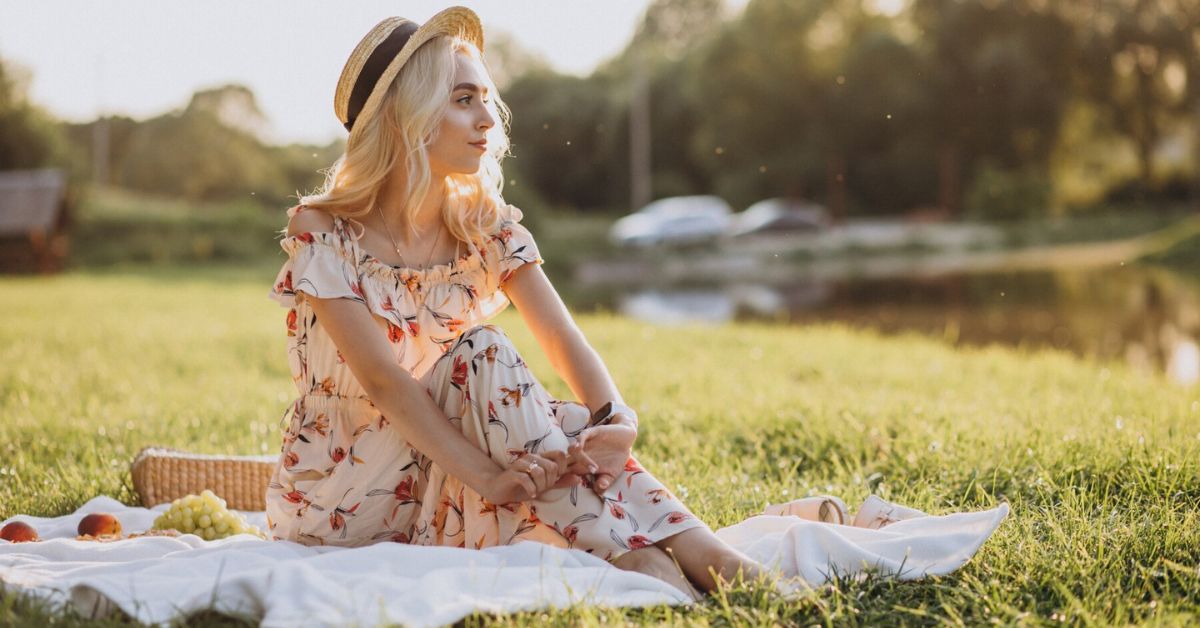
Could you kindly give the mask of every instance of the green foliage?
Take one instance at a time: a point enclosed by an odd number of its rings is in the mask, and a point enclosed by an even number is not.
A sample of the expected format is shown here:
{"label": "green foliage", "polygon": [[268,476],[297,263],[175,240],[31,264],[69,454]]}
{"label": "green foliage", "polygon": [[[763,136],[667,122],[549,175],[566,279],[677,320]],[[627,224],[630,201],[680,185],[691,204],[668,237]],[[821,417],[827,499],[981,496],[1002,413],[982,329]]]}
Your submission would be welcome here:
{"label": "green foliage", "polygon": [[1031,168],[1015,171],[1001,169],[986,163],[974,178],[966,200],[967,215],[975,220],[1009,221],[1035,218],[1044,214],[1052,191],[1051,183],[1045,173]]}
{"label": "green foliage", "polygon": [[[110,189],[96,189],[82,204],[70,231],[69,267],[107,272],[122,268],[153,266],[182,268],[199,263],[269,267],[281,265],[283,258],[277,243],[287,222],[283,205],[265,205],[253,199],[225,201],[193,202]],[[572,270],[578,261],[609,251],[605,234],[611,220],[605,216],[547,213],[516,203],[526,213],[522,221],[538,238],[540,250],[547,261],[545,271],[568,290]]]}
{"label": "green foliage", "polygon": [[1195,213],[1185,207],[1176,207],[1171,211],[1147,211],[1145,207],[1113,206],[1103,206],[1086,213],[1079,213],[1061,217],[1039,216],[1033,219],[1005,224],[1005,242],[1012,247],[1029,247],[1073,243],[1111,241],[1147,235],[1157,231],[1173,230],[1188,220]]}
{"label": "green foliage", "polygon": [[94,268],[152,263],[181,265],[203,262],[251,263],[276,257],[280,252],[275,242],[286,223],[283,206],[266,207],[253,199],[220,202],[198,203],[99,189],[84,202],[71,229],[70,265],[79,268]]}
{"label": "green foliage", "polygon": [[[1200,66],[1195,62],[1200,53],[1200,39],[1194,35],[1200,23],[1200,6],[1194,2],[1177,0],[1126,3],[1068,0],[1060,4],[1061,12],[1074,18],[1078,27],[1075,32],[1081,63],[1077,78],[1081,92],[1104,113],[1108,127],[1127,139],[1134,146],[1142,185],[1146,188],[1153,187],[1155,149],[1174,121],[1189,115],[1200,105]],[[1174,72],[1183,84],[1168,77]]]}
{"label": "green foliage", "polygon": [[296,144],[274,147],[259,139],[266,122],[251,93],[245,86],[227,85],[196,92],[185,108],[142,121],[119,117],[110,117],[84,124],[67,126],[67,133],[73,144],[75,159],[90,171],[94,166],[92,148],[96,133],[107,133],[109,150],[108,184],[156,194],[201,201],[254,200],[275,205],[284,204],[320,186],[323,181],[321,170],[330,167],[344,149],[342,141],[320,146]]}
{"label": "green foliage", "polygon": [[1200,268],[1200,225],[1193,222],[1190,232],[1184,227],[1177,228],[1174,240],[1161,250],[1145,257],[1142,261],[1176,268],[1184,272],[1194,273],[1196,268]]}
{"label": "green foliage", "polygon": [[[1012,514],[970,562],[950,576],[914,582],[842,578],[790,602],[751,587],[736,587],[688,608],[606,609],[583,607],[468,619],[520,625],[626,623],[807,625],[986,624],[1186,624],[1200,612],[1200,432],[1200,407],[1195,392],[1114,364],[1091,364],[1057,352],[998,348],[958,349],[917,336],[882,337],[837,326],[789,327],[754,325],[659,327],[617,317],[578,316],[580,326],[642,418],[639,459],[714,527],[732,524],[774,502],[811,494],[836,494],[854,506],[871,493],[937,514],[1010,502]],[[140,446],[153,443],[207,453],[268,453],[278,450],[280,414],[296,394],[285,359],[284,311],[265,297],[275,267],[195,267],[187,269],[65,275],[54,279],[0,278],[0,302],[6,303],[0,346],[0,519],[17,513],[60,516],[100,493],[134,504],[128,465]],[[512,309],[498,319],[552,395],[571,396]],[[83,619],[45,609],[8,591],[0,595],[0,624],[78,625]],[[195,619],[201,625],[223,621],[218,614]]]}
{"label": "green foliage", "polygon": [[1181,172],[1177,172],[1165,177],[1155,178],[1148,182],[1140,178],[1130,178],[1117,182],[1108,191],[1104,200],[1109,203],[1140,204],[1153,204],[1159,206],[1168,206],[1187,202],[1193,192],[1192,187],[1197,184],[1192,178]]}
{"label": "green foliage", "polygon": [[251,137],[221,124],[217,118],[205,112],[170,114],[143,123],[131,141],[129,152],[124,158],[119,178],[133,189],[162,194],[177,193],[186,198],[199,200],[227,197],[237,192],[261,192],[273,185],[278,188],[283,177],[276,163],[257,157],[262,147]]}
{"label": "green foliage", "polygon": [[66,148],[65,139],[51,116],[28,100],[28,82],[26,77],[22,77],[16,67],[0,59],[0,171],[65,165]]}
{"label": "green foliage", "polygon": [[[505,99],[512,109],[513,158],[505,162],[509,200],[535,212],[563,208],[600,212],[630,206],[630,122],[639,77],[645,77],[649,96],[652,195],[721,194],[737,209],[768,196],[805,197],[827,203],[837,216],[892,214],[929,207],[988,216],[1043,215],[1105,200],[1146,203],[1198,199],[1200,158],[1174,156],[1166,169],[1153,163],[1165,140],[1200,134],[1200,37],[1200,4],[1178,0],[1131,2],[996,0],[912,0],[896,15],[881,14],[876,3],[856,0],[749,0],[739,14],[728,16],[721,0],[652,0],[627,47],[586,78],[559,74],[503,37],[495,47]],[[264,122],[250,90],[234,84],[199,91],[182,109],[143,121],[114,117],[83,125],[65,125],[70,151],[56,149],[61,133],[40,111],[25,102],[23,85],[0,66],[0,168],[71,161],[74,173],[94,173],[93,138],[108,136],[110,166],[105,184],[200,200],[258,199],[276,205],[322,184],[321,172],[340,155],[344,144],[269,146],[261,139]],[[1021,196],[1000,200],[1004,189]],[[1137,183],[1121,183],[1136,170]]]}
{"label": "green foliage", "polygon": [[526,74],[514,82],[504,97],[512,111],[513,158],[504,162],[507,177],[520,188],[533,188],[541,200],[550,205],[576,204],[582,198],[605,198],[608,190],[623,190],[625,186],[614,186],[614,181],[626,180],[625,160],[617,161],[607,158],[614,143],[623,142],[626,134],[615,122],[609,106],[612,89],[603,81],[568,77],[548,72]]}

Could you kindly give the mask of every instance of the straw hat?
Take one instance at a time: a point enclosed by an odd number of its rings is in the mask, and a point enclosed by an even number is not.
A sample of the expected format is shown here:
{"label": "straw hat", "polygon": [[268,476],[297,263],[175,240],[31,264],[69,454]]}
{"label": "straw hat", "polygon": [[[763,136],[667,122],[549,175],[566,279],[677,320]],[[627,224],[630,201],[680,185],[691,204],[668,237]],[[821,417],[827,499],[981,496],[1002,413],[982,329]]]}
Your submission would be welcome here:
{"label": "straw hat", "polygon": [[390,17],[380,22],[365,35],[352,52],[343,69],[336,89],[334,106],[336,115],[350,133],[349,143],[356,141],[355,120],[368,119],[374,115],[389,86],[401,68],[421,45],[439,35],[456,35],[473,42],[482,52],[483,46],[483,32],[478,16],[468,8],[456,6],[440,11],[422,25],[402,17]]}

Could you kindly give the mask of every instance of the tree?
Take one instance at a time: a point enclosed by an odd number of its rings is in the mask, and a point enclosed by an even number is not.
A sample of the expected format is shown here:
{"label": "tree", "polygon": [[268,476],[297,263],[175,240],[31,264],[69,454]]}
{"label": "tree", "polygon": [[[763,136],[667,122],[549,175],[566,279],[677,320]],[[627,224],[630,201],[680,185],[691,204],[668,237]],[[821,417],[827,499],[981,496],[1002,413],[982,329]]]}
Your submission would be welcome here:
{"label": "tree", "polygon": [[183,114],[185,116],[209,115],[227,129],[263,140],[269,122],[259,107],[252,91],[246,86],[233,84],[200,90],[193,94]]}
{"label": "tree", "polygon": [[485,45],[485,61],[490,75],[502,94],[516,78],[528,73],[550,71],[550,66],[547,60],[540,54],[523,47],[509,32],[495,30],[489,32]]}
{"label": "tree", "polygon": [[606,81],[561,75],[553,72],[532,72],[515,81],[504,97],[513,112],[511,133],[513,158],[505,162],[506,177],[520,187],[534,187],[545,202],[561,206],[588,207],[610,203],[613,197],[612,188],[624,182],[623,162],[615,162],[609,156],[611,147],[609,136],[614,131],[610,119],[610,90]]}
{"label": "tree", "polygon": [[[961,208],[965,182],[970,182],[981,168],[990,167],[1006,172],[1022,172],[1037,177],[1044,177],[1070,93],[1070,73],[1073,63],[1071,26],[1059,16],[1028,0],[915,0],[912,18],[921,29],[926,68],[924,88],[930,96],[928,136],[938,138],[939,205],[954,212]],[[1041,207],[1031,207],[1028,211],[1042,211]]]}
{"label": "tree", "polygon": [[66,165],[66,142],[61,130],[50,115],[28,100],[28,90],[29,74],[20,72],[15,66],[0,60],[0,170],[36,168],[52,165]]}
{"label": "tree", "polygon": [[822,78],[819,65],[809,46],[809,36],[833,0],[796,3],[779,0],[751,0],[740,19],[727,25],[703,52],[693,83],[692,99],[703,104],[701,118],[691,146],[693,156],[710,175],[715,191],[736,205],[745,205],[767,195],[801,195],[820,188],[825,176],[825,165],[813,121],[820,118],[820,85]]}
{"label": "tree", "polygon": [[1200,72],[1197,59],[1200,54],[1200,10],[1194,0],[1066,0],[1059,4],[1059,13],[1073,24],[1082,58],[1076,76],[1082,91],[1106,116],[1111,127],[1133,143],[1137,155],[1140,181],[1144,190],[1153,188],[1154,151],[1170,121],[1183,118],[1195,111],[1196,134],[1200,135]]}
{"label": "tree", "polygon": [[119,159],[118,180],[127,187],[196,199],[219,199],[253,195],[273,199],[285,191],[286,181],[282,165],[256,136],[265,121],[250,91],[242,86],[230,85],[197,92],[185,108],[140,123],[129,139],[128,152]]}

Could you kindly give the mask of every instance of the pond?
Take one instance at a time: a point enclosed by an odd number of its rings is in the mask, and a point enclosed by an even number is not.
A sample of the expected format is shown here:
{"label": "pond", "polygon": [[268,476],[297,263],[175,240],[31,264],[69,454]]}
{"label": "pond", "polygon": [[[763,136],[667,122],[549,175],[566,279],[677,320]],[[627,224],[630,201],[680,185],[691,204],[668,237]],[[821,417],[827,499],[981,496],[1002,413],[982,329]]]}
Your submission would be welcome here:
{"label": "pond", "polygon": [[795,278],[762,282],[739,280],[664,284],[651,281],[626,281],[593,286],[566,294],[574,311],[608,310],[660,324],[762,320],[791,324],[838,322],[888,333],[915,332],[935,337],[954,345],[986,345],[995,343],[1032,348],[1056,348],[1101,361],[1123,360],[1142,372],[1162,372],[1173,381],[1191,386],[1200,380],[1200,280],[1158,266],[1119,266],[1073,270],[956,273],[925,277],[814,277],[798,271]]}

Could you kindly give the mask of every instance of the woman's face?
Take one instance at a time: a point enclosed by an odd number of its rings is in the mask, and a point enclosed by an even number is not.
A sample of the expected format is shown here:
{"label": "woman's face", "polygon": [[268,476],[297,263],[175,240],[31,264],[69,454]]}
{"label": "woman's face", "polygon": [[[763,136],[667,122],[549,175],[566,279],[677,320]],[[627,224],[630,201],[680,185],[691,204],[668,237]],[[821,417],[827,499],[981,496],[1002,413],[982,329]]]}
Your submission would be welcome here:
{"label": "woman's face", "polygon": [[454,84],[447,109],[429,149],[430,166],[435,179],[454,173],[469,174],[478,172],[481,160],[487,149],[486,142],[487,131],[495,125],[496,117],[491,106],[491,96],[483,82],[483,73],[479,63],[466,53],[460,52],[455,54],[456,67]]}

